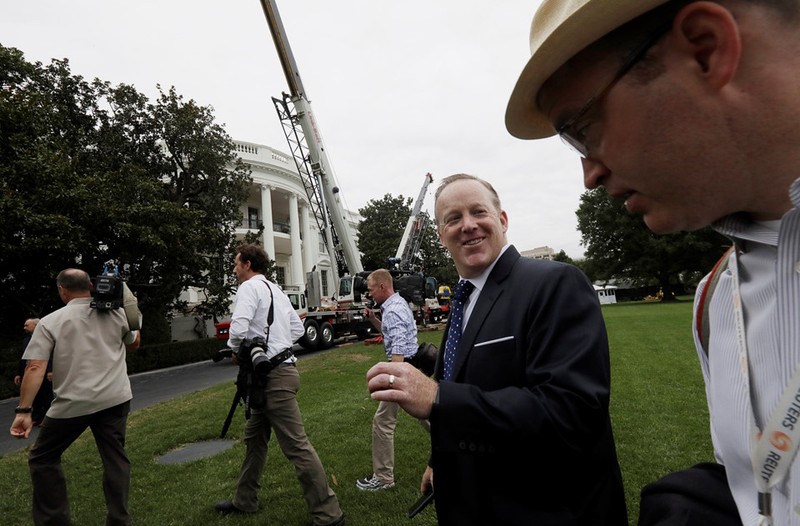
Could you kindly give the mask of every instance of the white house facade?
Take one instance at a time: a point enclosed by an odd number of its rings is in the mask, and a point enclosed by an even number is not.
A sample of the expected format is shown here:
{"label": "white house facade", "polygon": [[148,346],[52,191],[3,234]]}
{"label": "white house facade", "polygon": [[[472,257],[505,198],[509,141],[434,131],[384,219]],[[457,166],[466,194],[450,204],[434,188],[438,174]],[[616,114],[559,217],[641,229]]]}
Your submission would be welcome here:
{"label": "white house facade", "polygon": [[[247,232],[257,232],[263,222],[262,244],[269,256],[275,261],[277,272],[276,280],[280,285],[304,287],[305,275],[315,267],[323,276],[323,295],[333,294],[334,285],[331,281],[331,269],[333,264],[325,249],[323,234],[319,231],[300,176],[291,156],[268,146],[239,141],[235,141],[236,152],[252,171],[249,196],[241,208],[242,222],[237,226],[236,235],[242,239]],[[357,223],[350,226],[356,232]]]}
{"label": "white house facade", "polygon": [[[276,262],[276,282],[283,287],[297,287],[304,290],[306,273],[313,269],[319,271],[321,278],[322,296],[334,295],[336,285],[333,281],[332,265],[336,265],[325,250],[324,235],[319,229],[295,163],[291,155],[269,146],[234,140],[236,153],[252,172],[248,196],[241,206],[241,221],[236,226],[236,237],[242,240],[248,232],[256,233],[264,225],[261,242],[268,256]],[[191,289],[184,292],[181,298],[191,305],[203,301],[202,291]],[[176,330],[186,332],[176,326],[189,326],[189,320],[181,321],[177,317],[173,321],[173,339],[187,339],[184,335],[176,334]],[[360,219],[359,214],[347,211],[352,235],[357,236],[357,226]],[[195,328],[194,333],[201,334]]]}

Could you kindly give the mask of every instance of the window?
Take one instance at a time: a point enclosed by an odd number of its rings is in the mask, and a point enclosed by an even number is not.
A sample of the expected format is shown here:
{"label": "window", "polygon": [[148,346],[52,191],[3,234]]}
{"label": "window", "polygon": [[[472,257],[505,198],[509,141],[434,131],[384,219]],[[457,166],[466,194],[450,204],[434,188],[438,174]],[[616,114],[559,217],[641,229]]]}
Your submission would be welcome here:
{"label": "window", "polygon": [[299,294],[293,293],[291,293],[287,295],[294,310],[298,310],[300,307],[300,298]]}
{"label": "window", "polygon": [[252,229],[259,229],[259,218],[258,209],[253,207],[248,207],[248,213],[247,228]]}
{"label": "window", "polygon": [[285,287],[286,283],[286,268],[284,267],[280,266],[276,267],[276,281],[281,287]]}
{"label": "window", "polygon": [[340,285],[339,294],[343,296],[347,296],[347,295],[351,294],[353,281],[352,278],[346,278],[348,277],[340,279]]}
{"label": "window", "polygon": [[328,288],[328,272],[324,270],[320,273],[321,277],[322,293],[323,296],[327,296],[329,295]]}
{"label": "window", "polygon": [[323,232],[319,232],[319,251],[322,252],[326,252],[326,246],[325,237]]}

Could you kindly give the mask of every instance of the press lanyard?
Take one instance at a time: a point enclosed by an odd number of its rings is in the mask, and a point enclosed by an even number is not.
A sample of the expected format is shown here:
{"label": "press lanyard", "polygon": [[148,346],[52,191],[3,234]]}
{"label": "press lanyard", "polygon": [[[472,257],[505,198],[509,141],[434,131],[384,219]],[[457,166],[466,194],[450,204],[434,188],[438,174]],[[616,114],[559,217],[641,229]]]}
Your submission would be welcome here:
{"label": "press lanyard", "polygon": [[800,445],[800,367],[798,367],[781,397],[777,406],[769,418],[763,431],[759,429],[755,416],[750,390],[749,364],[738,268],[738,253],[734,250],[732,254],[734,264],[729,266],[733,280],[733,305],[734,309],[739,363],[749,407],[752,427],[751,440],[751,459],[758,496],[759,517],[758,526],[772,526],[771,492],[786,476]]}

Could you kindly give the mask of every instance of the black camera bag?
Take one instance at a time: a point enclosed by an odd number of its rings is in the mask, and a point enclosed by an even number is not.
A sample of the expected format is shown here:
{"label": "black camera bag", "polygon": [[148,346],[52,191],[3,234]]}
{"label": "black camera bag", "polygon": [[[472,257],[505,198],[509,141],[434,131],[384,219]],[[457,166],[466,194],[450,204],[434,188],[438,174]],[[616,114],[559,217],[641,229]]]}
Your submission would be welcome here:
{"label": "black camera bag", "polygon": [[426,342],[419,344],[417,352],[410,358],[404,358],[406,362],[410,363],[415,367],[421,371],[427,376],[431,376],[434,372],[438,349],[434,344]]}

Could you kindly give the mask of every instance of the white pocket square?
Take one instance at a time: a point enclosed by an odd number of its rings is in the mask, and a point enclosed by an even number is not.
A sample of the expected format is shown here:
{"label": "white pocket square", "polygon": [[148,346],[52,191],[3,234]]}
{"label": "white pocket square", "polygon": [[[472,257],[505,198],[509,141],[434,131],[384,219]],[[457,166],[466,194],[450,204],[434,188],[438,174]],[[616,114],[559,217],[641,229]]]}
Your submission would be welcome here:
{"label": "white pocket square", "polygon": [[483,342],[477,343],[473,346],[476,347],[480,347],[490,345],[492,344],[515,339],[515,336],[511,335],[509,336],[503,337]]}

